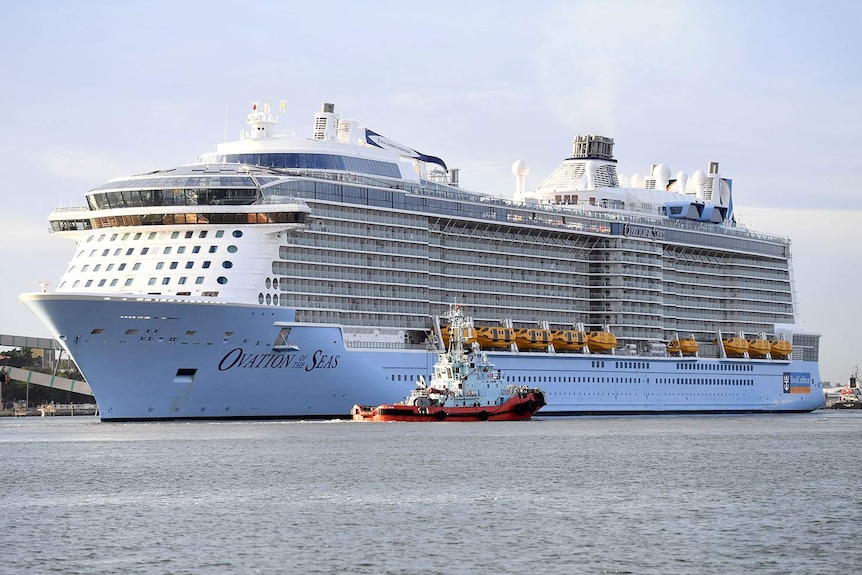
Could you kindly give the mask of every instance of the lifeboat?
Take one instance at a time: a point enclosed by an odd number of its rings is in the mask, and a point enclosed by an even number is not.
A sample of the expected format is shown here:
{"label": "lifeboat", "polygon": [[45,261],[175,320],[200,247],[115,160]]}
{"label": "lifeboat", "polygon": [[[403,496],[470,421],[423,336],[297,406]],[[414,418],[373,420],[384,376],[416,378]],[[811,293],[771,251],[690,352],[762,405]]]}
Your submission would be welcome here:
{"label": "lifeboat", "polygon": [[515,330],[515,342],[519,349],[546,349],[552,343],[552,334],[550,330],[546,329],[528,328]]}
{"label": "lifeboat", "polygon": [[667,345],[667,351],[669,355],[682,355],[686,356],[695,355],[699,350],[699,346],[692,335],[690,338],[681,340],[677,337]]}
{"label": "lifeboat", "polygon": [[744,338],[738,337],[722,338],[722,342],[726,355],[729,357],[743,357],[748,351],[749,347],[748,343]]}
{"label": "lifeboat", "polygon": [[617,344],[617,340],[615,335],[609,332],[603,331],[595,331],[590,333],[587,339],[587,343],[588,347],[591,352],[600,353],[607,352],[615,348]]}
{"label": "lifeboat", "polygon": [[771,346],[769,341],[765,339],[753,339],[747,340],[749,357],[754,358],[764,358],[771,353]]}
{"label": "lifeboat", "polygon": [[552,342],[556,350],[565,351],[581,351],[587,343],[587,333],[580,330],[558,330],[552,332]]}
{"label": "lifeboat", "polygon": [[793,347],[791,343],[783,339],[771,341],[771,355],[773,359],[786,359],[793,353]]}
{"label": "lifeboat", "polygon": [[483,349],[506,347],[515,342],[515,329],[506,327],[474,327],[474,332],[476,340]]}

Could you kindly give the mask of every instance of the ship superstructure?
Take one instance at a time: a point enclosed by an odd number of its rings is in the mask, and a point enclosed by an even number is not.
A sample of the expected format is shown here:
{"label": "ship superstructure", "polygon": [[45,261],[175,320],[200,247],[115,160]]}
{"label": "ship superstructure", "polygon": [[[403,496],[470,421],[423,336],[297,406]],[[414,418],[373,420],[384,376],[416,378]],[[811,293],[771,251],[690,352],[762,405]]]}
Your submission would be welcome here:
{"label": "ship superstructure", "polygon": [[[438,320],[455,300],[470,313],[474,325],[516,330],[614,334],[614,348],[594,354],[586,347],[503,344],[492,348],[493,361],[517,384],[536,384],[546,390],[548,404],[541,414],[660,412],[805,411],[819,407],[818,335],[805,333],[796,314],[789,239],[758,234],[735,224],[731,183],[712,162],[706,172],[674,174],[664,165],[652,165],[647,176],[619,177],[610,137],[576,136],[571,155],[534,190],[525,189],[526,163],[514,163],[518,186],[512,201],[460,189],[457,172],[440,159],[399,144],[351,120],[341,121],[329,103],[315,117],[310,140],[283,138],[276,135],[277,117],[265,103],[253,107],[247,132],[190,165],[114,180],[87,192],[87,207],[57,210],[49,218],[55,234],[74,238],[79,246],[55,293],[22,296],[74,358],[96,394],[104,419],[207,417],[347,417],[353,404],[380,404],[404,395],[419,376],[429,377],[442,339]],[[792,344],[786,355],[727,354],[729,337]],[[698,354],[677,357],[665,350],[668,341],[699,341]]]}

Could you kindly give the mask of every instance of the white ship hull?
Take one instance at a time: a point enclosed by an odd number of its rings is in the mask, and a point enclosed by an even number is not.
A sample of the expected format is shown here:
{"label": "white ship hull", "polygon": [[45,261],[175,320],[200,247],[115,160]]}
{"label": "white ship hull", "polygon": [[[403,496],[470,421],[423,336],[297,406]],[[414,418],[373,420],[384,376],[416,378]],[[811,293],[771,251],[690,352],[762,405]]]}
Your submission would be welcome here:
{"label": "white ship hull", "polygon": [[[47,325],[82,369],[97,398],[102,420],[127,420],[289,418],[347,418],[354,403],[376,405],[408,394],[420,374],[430,379],[436,351],[345,348],[341,327],[291,323],[293,313],[285,309],[263,314],[256,307],[162,301],[145,298],[99,297],[29,294],[22,299]],[[548,403],[541,416],[671,413],[805,412],[824,407],[817,362],[765,360],[645,357],[569,353],[489,352],[489,357],[511,382],[544,388]],[[293,349],[274,351],[272,345],[281,328],[290,324]],[[89,333],[92,325],[103,326],[98,334]]]}
{"label": "white ship hull", "polygon": [[[524,186],[528,166],[519,161],[512,167],[518,183],[512,200],[461,190],[457,173],[441,160],[339,119],[329,103],[315,116],[313,139],[284,138],[275,133],[277,119],[266,102],[247,116],[251,130],[187,165],[114,179],[87,192],[85,206],[56,209],[48,218],[54,233],[76,241],[76,250],[54,293],[21,295],[75,361],[94,392],[105,420],[196,418],[348,418],[353,404],[376,405],[403,398],[421,375],[429,380],[442,334],[438,320],[453,302],[461,305],[478,331],[544,332],[537,352],[486,350],[511,383],[544,389],[547,404],[541,415],[809,411],[824,405],[818,369],[819,335],[805,332],[797,314],[789,239],[755,233],[735,224],[731,180],[720,175],[716,161],[688,176],[657,163],[647,176],[620,181],[610,137],[575,136],[571,154],[534,190]],[[559,352],[580,344],[564,339],[590,332],[593,344],[601,337],[608,355]],[[671,340],[700,344],[700,358],[673,358]],[[555,349],[546,345],[552,332],[564,338]],[[767,359],[748,359],[748,340],[755,351]],[[770,359],[763,345],[785,359]],[[733,347],[719,343],[732,334]]]}

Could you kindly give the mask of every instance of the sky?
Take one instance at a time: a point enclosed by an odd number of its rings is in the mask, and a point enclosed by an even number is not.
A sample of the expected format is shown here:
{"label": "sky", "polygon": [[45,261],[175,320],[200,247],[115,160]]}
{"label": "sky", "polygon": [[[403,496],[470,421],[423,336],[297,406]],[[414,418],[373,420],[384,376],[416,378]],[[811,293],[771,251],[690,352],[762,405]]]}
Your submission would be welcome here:
{"label": "sky", "polygon": [[253,101],[288,102],[279,122],[286,133],[310,137],[313,115],[324,101],[335,103],[337,113],[460,169],[462,188],[509,198],[515,185],[511,164],[518,159],[528,163],[527,188],[537,186],[569,153],[576,133],[612,136],[620,174],[648,173],[651,163],[690,173],[718,160],[722,175],[732,179],[737,220],[759,231],[791,238],[796,292],[803,328],[821,334],[821,377],[842,384],[862,358],[856,327],[862,325],[862,308],[856,289],[862,269],[862,37],[858,33],[862,3],[849,1],[600,1],[440,0],[428,3],[347,0],[250,2],[45,0],[10,4],[0,11],[0,176],[0,255],[0,333],[44,337],[49,334],[17,298],[45,281],[54,289],[74,251],[73,241],[49,235],[47,215],[58,206],[84,205],[84,193],[111,178],[181,165],[238,136]]}

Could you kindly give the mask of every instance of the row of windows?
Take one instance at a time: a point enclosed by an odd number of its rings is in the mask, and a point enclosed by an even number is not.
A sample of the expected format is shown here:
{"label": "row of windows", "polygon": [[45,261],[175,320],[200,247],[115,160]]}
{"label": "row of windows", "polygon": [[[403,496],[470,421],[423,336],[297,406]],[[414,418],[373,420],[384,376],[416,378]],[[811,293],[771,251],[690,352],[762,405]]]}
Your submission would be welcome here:
{"label": "row of windows", "polygon": [[251,205],[260,197],[257,188],[241,189],[176,188],[174,189],[128,190],[93,193],[88,196],[88,203],[91,210],[155,206],[233,205]]}
{"label": "row of windows", "polygon": [[[116,248],[111,255],[110,249],[106,249],[102,250],[101,257],[115,256],[122,256],[120,255],[130,256],[134,255],[134,248],[127,248],[123,254],[123,248]],[[173,246],[165,246],[162,251],[163,255],[171,254],[173,250]],[[147,255],[150,251],[150,247],[142,247],[139,252],[139,256]],[[178,246],[176,251],[177,255],[186,253],[187,246]],[[191,253],[194,254],[200,253],[202,246],[192,246]],[[217,252],[217,246],[213,245],[209,246],[208,253],[213,254]],[[230,253],[235,253],[238,248],[232,245],[227,247]],[[96,257],[98,250],[91,250],[87,257]],[[80,258],[85,255],[85,251],[80,251],[76,257]],[[81,270],[86,272],[86,269]]]}
{"label": "row of windows", "polygon": [[[172,277],[161,277],[160,285],[167,286],[165,285],[170,285]],[[148,286],[152,286],[157,285],[158,281],[157,277],[150,277],[147,283]],[[177,285],[185,285],[187,282],[187,276],[182,276],[177,279]],[[224,276],[220,276],[216,279],[218,283],[223,285],[227,283],[228,279]],[[200,276],[196,279],[195,284],[199,284],[203,283],[203,277]],[[131,285],[129,282],[127,285]]]}
{"label": "row of windows", "polygon": [[[85,242],[119,241],[138,240],[144,236],[143,232],[126,232],[121,235],[118,233],[111,234],[108,240],[108,234],[104,233],[97,236],[95,234],[88,236]],[[157,232],[153,231],[146,234],[146,240],[156,240],[160,233],[165,234],[167,232]],[[197,236],[202,239],[208,237],[208,230],[199,230]],[[234,230],[231,235],[237,239],[243,236],[242,230]],[[193,237],[195,232],[186,230],[183,234],[185,239],[189,239]],[[181,231],[173,231],[170,235],[170,239],[179,239]],[[216,230],[215,237],[220,238],[224,236],[225,230]]]}
{"label": "row of windows", "polygon": [[[95,282],[97,287],[102,287],[106,285],[113,287],[118,285],[119,278],[115,278],[111,279],[109,284],[107,277],[99,280],[86,280],[83,287],[90,288]],[[126,278],[123,284],[124,287],[131,287],[134,283],[134,278]],[[189,279],[185,276],[177,278],[178,285],[185,285]],[[204,276],[197,276],[194,282],[197,286],[204,283]],[[170,285],[170,277],[163,277],[160,285]],[[157,284],[157,278],[151,277],[148,281],[147,285],[151,286]],[[77,280],[72,284],[72,288],[78,288],[83,280]],[[227,283],[227,278],[219,277],[218,280],[221,284]],[[59,288],[63,288],[67,282],[63,282]]]}
{"label": "row of windows", "polygon": [[692,363],[681,362],[677,364],[677,369],[682,370],[706,370],[729,371],[753,371],[753,365],[749,364],[724,364]]}
{"label": "row of windows", "polygon": [[[507,376],[505,381],[513,383],[629,383],[639,384],[643,382],[642,378],[628,377],[584,376]],[[655,384],[708,385],[754,386],[754,379],[729,379],[707,378],[656,378]],[[391,381],[415,381],[418,376],[406,374],[392,374]]]}
{"label": "row of windows", "polygon": [[259,304],[274,305],[279,306],[279,294],[271,294],[267,293],[265,296],[263,293],[259,293],[258,298]]}
{"label": "row of windows", "polygon": [[276,168],[349,171],[354,172],[396,178],[400,178],[401,174],[398,165],[394,163],[361,158],[330,154],[298,153],[263,153],[261,154],[230,154],[213,158],[211,159],[216,162],[238,163]]}
{"label": "row of windows", "polygon": [[624,361],[618,361],[614,363],[616,368],[627,369],[650,369],[650,364],[646,362]]}
{"label": "row of windows", "polygon": [[243,175],[242,176],[218,174],[196,174],[187,176],[137,178],[119,181],[108,182],[91,190],[93,192],[104,190],[135,189],[158,188],[162,189],[183,188],[211,188],[215,187],[226,188],[244,188],[255,187],[255,182],[251,177]]}

